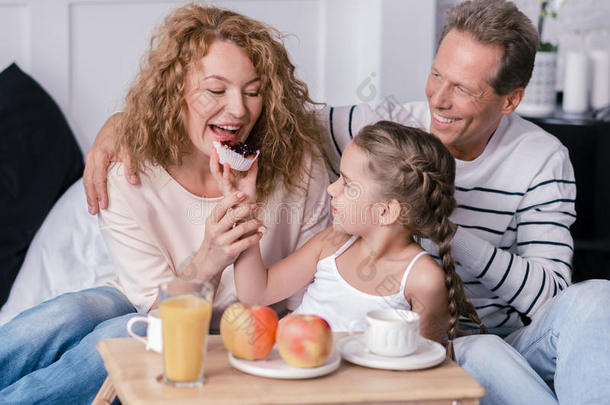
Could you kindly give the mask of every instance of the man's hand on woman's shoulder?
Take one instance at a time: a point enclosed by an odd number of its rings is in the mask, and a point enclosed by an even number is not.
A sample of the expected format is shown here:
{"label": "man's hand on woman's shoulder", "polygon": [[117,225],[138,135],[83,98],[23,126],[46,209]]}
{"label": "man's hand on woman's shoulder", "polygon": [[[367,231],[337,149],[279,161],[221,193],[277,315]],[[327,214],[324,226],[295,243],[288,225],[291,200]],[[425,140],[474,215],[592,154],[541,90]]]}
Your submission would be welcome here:
{"label": "man's hand on woman's shoulder", "polygon": [[139,178],[136,171],[132,157],[126,152],[124,148],[116,148],[117,139],[116,128],[116,124],[121,113],[116,113],[109,118],[104,124],[97,135],[95,140],[91,148],[86,155],[86,162],[83,179],[86,194],[89,214],[96,215],[100,209],[106,209],[108,205],[107,182],[107,178],[108,168],[111,162],[123,162],[126,176],[128,182],[134,185],[139,183]]}

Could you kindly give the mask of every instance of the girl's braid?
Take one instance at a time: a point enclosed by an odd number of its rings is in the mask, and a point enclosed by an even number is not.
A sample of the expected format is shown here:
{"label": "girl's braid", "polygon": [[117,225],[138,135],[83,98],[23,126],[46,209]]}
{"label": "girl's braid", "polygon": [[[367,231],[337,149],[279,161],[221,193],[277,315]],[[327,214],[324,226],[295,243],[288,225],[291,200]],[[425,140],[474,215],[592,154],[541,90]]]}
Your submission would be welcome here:
{"label": "girl's braid", "polygon": [[430,234],[426,236],[438,245],[439,249],[438,253],[445,273],[445,282],[448,293],[450,319],[448,333],[450,340],[458,335],[458,323],[460,315],[469,318],[478,325],[483,333],[487,332],[478,315],[473,305],[467,300],[462,279],[456,272],[454,259],[452,253],[451,243],[458,227],[448,218],[455,208],[454,187],[448,187],[438,172],[423,172],[425,189],[429,188],[426,192],[428,203],[436,223],[431,228]]}

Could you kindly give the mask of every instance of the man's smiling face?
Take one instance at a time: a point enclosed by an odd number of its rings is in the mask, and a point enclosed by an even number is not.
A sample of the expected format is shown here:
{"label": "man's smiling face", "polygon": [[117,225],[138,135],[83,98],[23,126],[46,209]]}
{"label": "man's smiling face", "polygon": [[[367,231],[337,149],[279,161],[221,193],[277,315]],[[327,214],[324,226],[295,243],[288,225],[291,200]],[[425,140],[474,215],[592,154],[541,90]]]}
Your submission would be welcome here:
{"label": "man's smiling face", "polygon": [[507,108],[508,95],[504,96],[498,95],[490,85],[490,79],[494,77],[504,52],[499,46],[482,43],[473,38],[471,34],[453,29],[445,36],[440,45],[431,69],[426,86],[426,95],[430,106],[431,122],[430,132],[438,136],[456,158],[462,160],[472,160],[482,153],[489,139],[499,124],[502,115],[513,111],[515,107]]}

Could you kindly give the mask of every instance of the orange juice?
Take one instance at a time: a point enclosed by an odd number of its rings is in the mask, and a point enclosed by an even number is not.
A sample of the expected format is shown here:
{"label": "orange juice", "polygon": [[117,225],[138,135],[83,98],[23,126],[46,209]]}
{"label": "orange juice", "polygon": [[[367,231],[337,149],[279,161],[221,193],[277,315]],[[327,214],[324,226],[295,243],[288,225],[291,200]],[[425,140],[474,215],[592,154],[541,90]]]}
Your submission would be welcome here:
{"label": "orange juice", "polygon": [[163,350],[165,377],[172,382],[191,382],[202,381],[207,337],[212,311],[211,303],[199,297],[191,295],[179,295],[162,301],[159,308],[160,316],[162,321],[163,343]]}

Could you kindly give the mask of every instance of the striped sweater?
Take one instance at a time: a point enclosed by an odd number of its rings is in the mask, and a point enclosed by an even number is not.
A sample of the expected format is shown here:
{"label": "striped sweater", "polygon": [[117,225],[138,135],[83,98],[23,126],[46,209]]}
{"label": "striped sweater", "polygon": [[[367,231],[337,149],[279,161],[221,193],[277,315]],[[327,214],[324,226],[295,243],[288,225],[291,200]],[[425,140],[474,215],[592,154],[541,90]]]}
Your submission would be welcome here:
{"label": "striped sweater", "polygon": [[[537,126],[514,114],[504,116],[482,154],[472,161],[456,160],[456,198],[458,206],[451,218],[459,226],[452,245],[458,273],[463,279],[467,295],[487,328],[517,328],[527,324],[541,306],[570,284],[573,243],[569,228],[576,218],[575,207],[576,184],[567,149],[554,137]],[[375,106],[363,105],[334,108],[325,106],[319,113],[329,132],[328,152],[333,160],[334,172],[338,171],[340,154],[350,140],[364,126],[383,119],[430,130],[430,116],[427,104],[421,102],[401,105],[390,99]],[[421,245],[433,255],[439,253],[437,248],[431,241],[423,240]]]}

